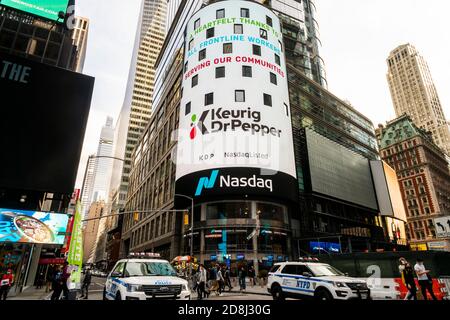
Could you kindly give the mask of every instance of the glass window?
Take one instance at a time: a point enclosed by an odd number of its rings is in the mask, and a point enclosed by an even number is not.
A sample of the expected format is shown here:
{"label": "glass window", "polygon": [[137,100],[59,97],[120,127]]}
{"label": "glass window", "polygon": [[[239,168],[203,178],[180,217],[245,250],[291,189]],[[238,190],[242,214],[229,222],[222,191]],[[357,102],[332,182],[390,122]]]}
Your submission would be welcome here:
{"label": "glass window", "polygon": [[243,90],[236,90],[235,93],[235,102],[245,102],[245,91]]}
{"label": "glass window", "polygon": [[264,94],[264,105],[272,107],[272,96],[268,94]]}
{"label": "glass window", "polygon": [[284,207],[268,203],[257,203],[257,213],[259,216],[260,220],[267,220],[278,221],[284,223],[288,223],[288,219],[287,212]]}
{"label": "glass window", "polygon": [[250,66],[242,66],[242,76],[245,77],[252,77],[252,67]]}
{"label": "glass window", "polygon": [[214,103],[214,93],[209,93],[205,95],[205,106],[210,105]]}
{"label": "glass window", "polygon": [[218,78],[224,78],[225,76],[225,67],[217,67],[215,71],[215,77]]}
{"label": "glass window", "polygon": [[280,56],[276,54],[275,55],[275,61],[278,65],[282,65],[281,64]]}
{"label": "glass window", "polygon": [[193,50],[192,49],[194,45],[194,40],[190,40],[189,45],[189,50]]}
{"label": "glass window", "polygon": [[235,24],[234,27],[234,33],[237,34],[243,34],[243,25],[241,24]]}
{"label": "glass window", "polygon": [[260,29],[260,37],[267,40],[268,38],[268,34],[266,30],[264,29]]}
{"label": "glass window", "polygon": [[261,56],[261,47],[258,45],[253,45],[253,54],[256,55]]}
{"label": "glass window", "polygon": [[113,272],[116,273],[121,273],[119,274],[123,275],[124,267],[125,263],[122,262],[120,263],[114,268]]}
{"label": "glass window", "polygon": [[236,219],[250,219],[252,215],[251,214],[251,202],[226,202],[222,203],[207,204],[207,208],[206,219],[209,220]]}
{"label": "glass window", "polygon": [[198,75],[196,75],[192,77],[192,87],[194,87],[198,85]]}
{"label": "glass window", "polygon": [[213,28],[209,28],[211,29],[207,29],[206,34],[206,38],[208,39],[214,37],[215,33],[215,29]]}
{"label": "glass window", "polygon": [[241,8],[241,17],[245,18],[249,18],[249,16],[250,18],[249,9],[245,8]]}
{"label": "glass window", "polygon": [[226,54],[231,54],[233,51],[233,47],[232,43],[227,43],[223,44],[223,53]]}
{"label": "glass window", "polygon": [[272,73],[270,73],[270,82],[273,84],[277,85],[277,78],[276,74]]}
{"label": "glass window", "polygon": [[197,19],[194,24],[194,30],[198,29],[200,26],[200,19]]}
{"label": "glass window", "polygon": [[200,61],[206,58],[206,49],[204,49],[200,51],[199,54],[199,61]]}
{"label": "glass window", "polygon": [[225,9],[220,9],[216,11],[216,19],[220,19],[225,18]]}
{"label": "glass window", "polygon": [[272,27],[273,27],[273,21],[271,17],[267,16],[266,17],[266,24]]}
{"label": "glass window", "polygon": [[167,262],[128,262],[126,266],[125,277],[153,276],[176,276],[177,274],[171,265]]}

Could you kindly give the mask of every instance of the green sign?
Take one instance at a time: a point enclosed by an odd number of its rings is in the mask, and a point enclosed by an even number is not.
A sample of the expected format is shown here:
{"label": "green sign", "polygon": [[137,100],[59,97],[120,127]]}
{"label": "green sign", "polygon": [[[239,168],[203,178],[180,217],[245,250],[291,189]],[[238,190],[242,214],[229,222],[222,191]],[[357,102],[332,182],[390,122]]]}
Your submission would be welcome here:
{"label": "green sign", "polygon": [[82,229],[81,208],[81,204],[78,200],[76,207],[72,233],[68,255],[68,262],[70,266],[73,271],[70,278],[70,281],[72,285],[80,284],[81,280],[81,274],[83,259],[83,246]]}
{"label": "green sign", "polygon": [[63,11],[65,15],[67,10],[69,0],[0,0],[0,4],[13,8],[54,21],[58,21],[59,12]]}

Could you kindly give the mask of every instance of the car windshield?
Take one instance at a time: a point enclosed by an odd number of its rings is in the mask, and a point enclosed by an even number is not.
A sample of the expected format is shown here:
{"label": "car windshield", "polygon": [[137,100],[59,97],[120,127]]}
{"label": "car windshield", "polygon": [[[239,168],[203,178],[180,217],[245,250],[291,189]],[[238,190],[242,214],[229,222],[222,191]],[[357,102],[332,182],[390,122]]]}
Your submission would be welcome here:
{"label": "car windshield", "polygon": [[308,265],[308,266],[316,277],[333,276],[343,276],[344,274],[335,268],[329,265]]}
{"label": "car windshield", "polygon": [[171,265],[167,262],[128,262],[126,266],[125,277],[148,276],[176,276],[177,274]]}

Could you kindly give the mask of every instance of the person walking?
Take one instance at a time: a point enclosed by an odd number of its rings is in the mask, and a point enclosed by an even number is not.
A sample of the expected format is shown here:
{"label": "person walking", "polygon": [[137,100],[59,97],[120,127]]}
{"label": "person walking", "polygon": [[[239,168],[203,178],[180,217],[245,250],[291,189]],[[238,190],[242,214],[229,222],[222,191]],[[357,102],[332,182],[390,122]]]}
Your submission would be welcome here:
{"label": "person walking", "polygon": [[218,294],[218,287],[217,274],[217,270],[215,266],[212,266],[209,271],[209,293],[215,292],[216,294],[217,296]]}
{"label": "person walking", "polygon": [[417,289],[415,281],[414,272],[414,271],[411,265],[406,259],[402,257],[402,258],[399,259],[400,266],[399,264],[399,271],[401,275],[403,283],[407,287],[408,291],[407,296],[406,294],[405,300],[417,300]]}
{"label": "person walking", "polygon": [[62,285],[63,298],[64,300],[68,300],[69,298],[69,291],[67,283],[71,275],[71,273],[69,270],[69,264],[66,260],[64,263],[61,277]]}
{"label": "person walking", "polygon": [[0,280],[0,300],[6,300],[9,292],[11,288],[14,283],[14,276],[11,269],[8,269],[6,274],[3,275]]}
{"label": "person walking", "polygon": [[238,273],[240,289],[240,293],[245,292],[246,288],[246,281],[247,273],[245,269],[246,268],[242,266]]}
{"label": "person walking", "polygon": [[53,279],[55,271],[52,267],[49,271],[48,269],[45,280],[46,289],[45,287],[45,293],[49,293],[52,288]]}
{"label": "person walking", "polygon": [[225,268],[224,269],[224,277],[225,281],[224,288],[224,290],[226,285],[229,289],[230,292],[233,289],[231,281],[231,274],[230,269],[231,268],[227,267]]}
{"label": "person walking", "polygon": [[62,271],[61,267],[57,267],[54,274],[53,279],[52,290],[53,288],[53,293],[51,297],[51,300],[59,300],[63,289],[62,280]]}
{"label": "person walking", "polygon": [[256,278],[255,280],[256,276],[255,270],[252,265],[248,271],[248,277],[249,275],[250,282],[253,288],[256,284]]}
{"label": "person walking", "polygon": [[430,275],[430,270],[427,270],[424,265],[424,261],[418,257],[416,265],[414,267],[419,283],[424,300],[428,300],[427,294],[427,290],[428,291],[433,300],[438,300],[435,295],[433,291],[433,286],[432,279]]}
{"label": "person walking", "polygon": [[216,278],[218,285],[218,294],[219,296],[223,296],[223,294],[222,294],[225,284],[225,280],[223,276],[222,269],[219,264],[217,267],[217,274]]}
{"label": "person walking", "polygon": [[85,273],[81,289],[81,294],[80,299],[88,299],[89,291],[89,287],[91,284],[92,276],[90,270],[91,269],[87,269]]}
{"label": "person walking", "polygon": [[205,289],[207,280],[207,272],[204,266],[202,265],[200,265],[198,277],[198,282],[197,289],[198,299],[201,300],[205,297],[206,298],[209,296]]}

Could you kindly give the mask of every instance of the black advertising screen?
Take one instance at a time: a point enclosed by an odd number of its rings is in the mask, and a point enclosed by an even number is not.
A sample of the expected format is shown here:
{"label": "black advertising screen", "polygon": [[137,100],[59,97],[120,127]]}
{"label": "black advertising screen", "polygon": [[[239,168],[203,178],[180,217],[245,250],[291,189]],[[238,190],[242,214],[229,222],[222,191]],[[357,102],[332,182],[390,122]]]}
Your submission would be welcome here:
{"label": "black advertising screen", "polygon": [[74,187],[91,101],[94,83],[94,78],[55,67],[0,53],[0,187],[7,188],[59,193],[71,193]]}

